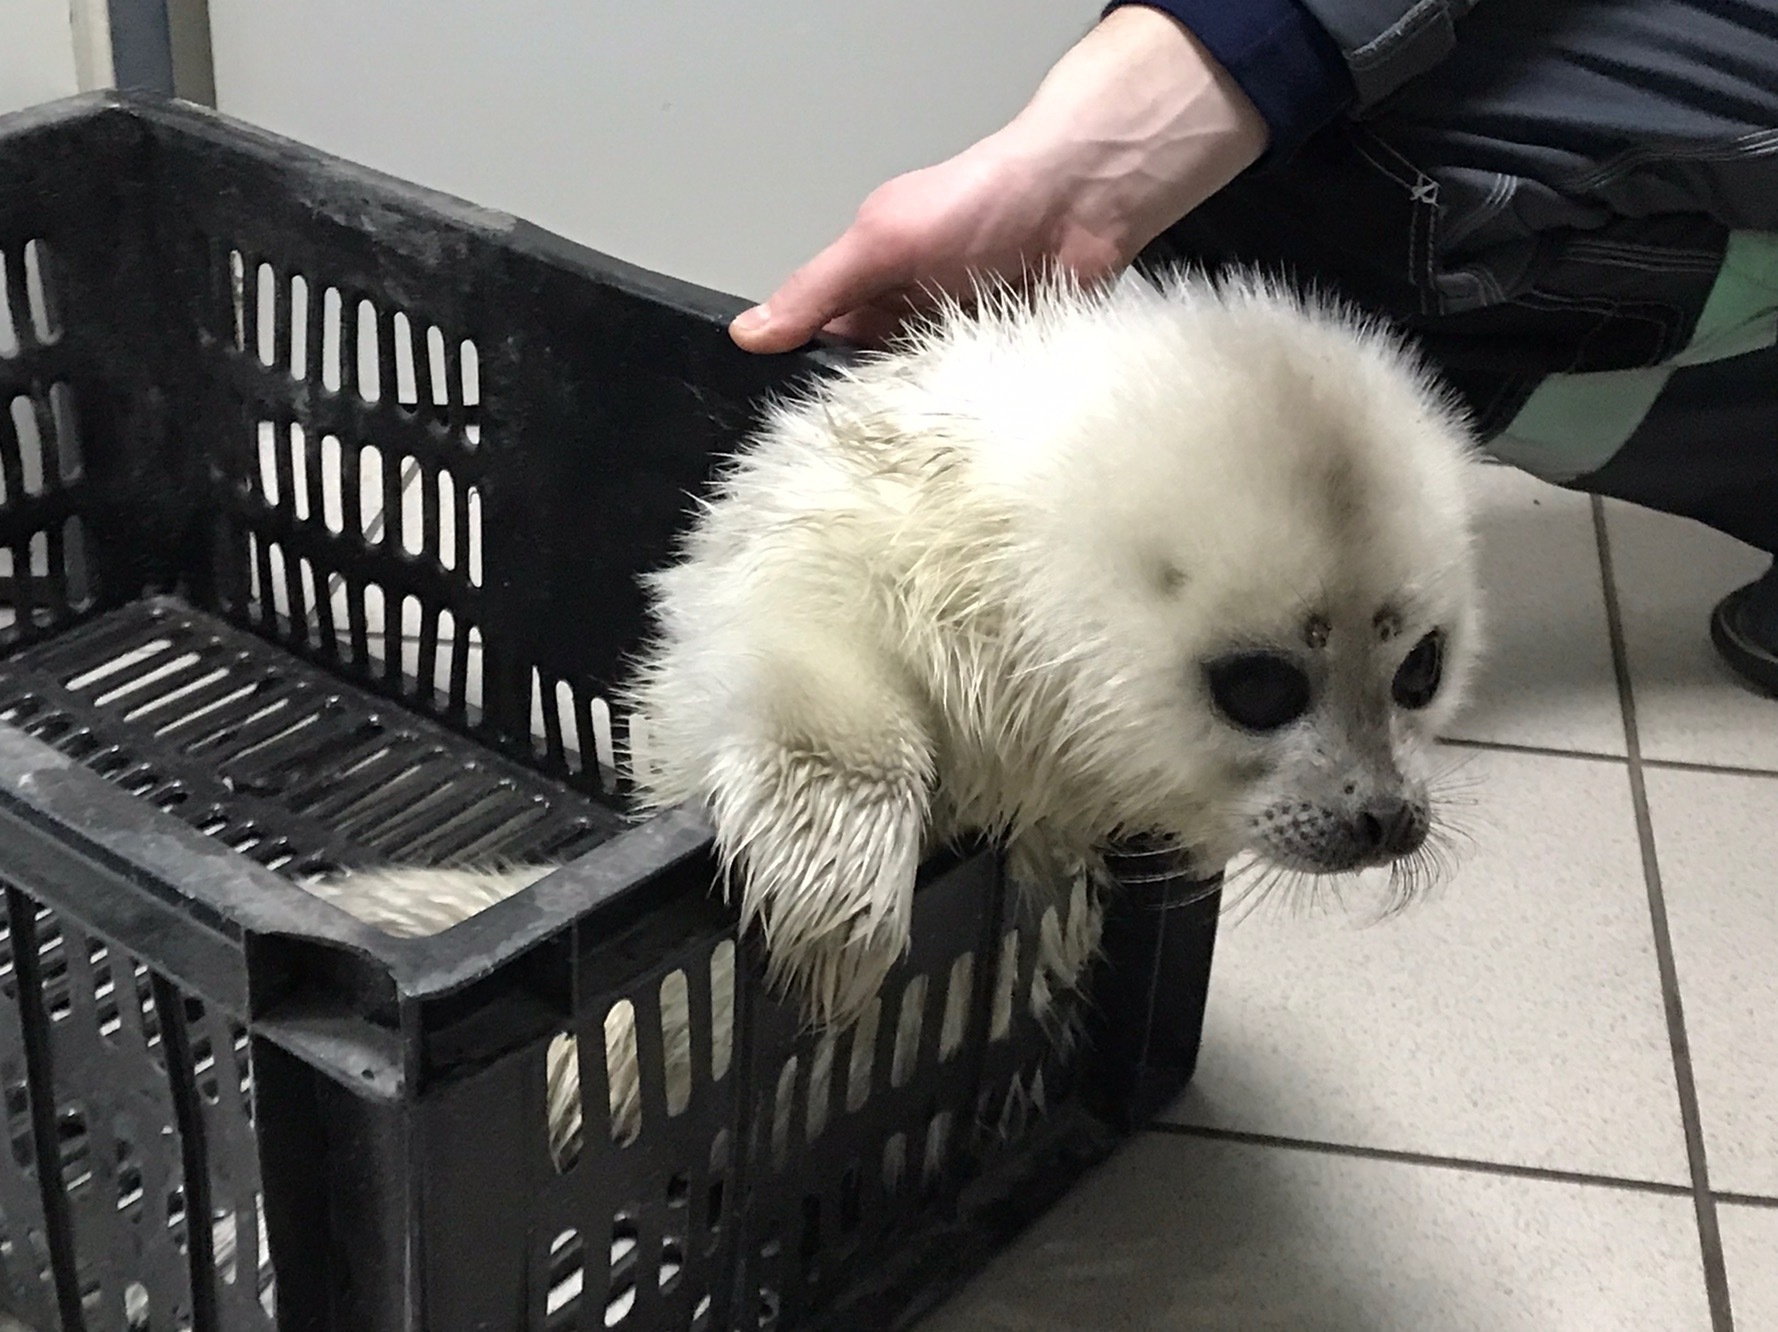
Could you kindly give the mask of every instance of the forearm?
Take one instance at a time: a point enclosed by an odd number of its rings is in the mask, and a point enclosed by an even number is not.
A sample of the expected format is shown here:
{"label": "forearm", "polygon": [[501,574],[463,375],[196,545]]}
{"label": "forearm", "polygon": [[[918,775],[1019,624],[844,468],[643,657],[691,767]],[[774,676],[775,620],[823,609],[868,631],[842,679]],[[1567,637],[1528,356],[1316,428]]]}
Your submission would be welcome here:
{"label": "forearm", "polygon": [[1201,42],[1172,17],[1152,8],[1133,6],[1113,11],[1051,70],[1026,108],[993,140],[1059,185],[1076,223],[1093,231],[1127,257],[1257,161],[1267,148],[1269,127],[1253,103]]}
{"label": "forearm", "polygon": [[1304,142],[1353,105],[1357,97],[1353,79],[1342,50],[1304,0],[1111,0],[1107,14],[1136,4],[1165,13],[1189,30],[1253,103],[1271,131],[1267,159],[1288,160]]}

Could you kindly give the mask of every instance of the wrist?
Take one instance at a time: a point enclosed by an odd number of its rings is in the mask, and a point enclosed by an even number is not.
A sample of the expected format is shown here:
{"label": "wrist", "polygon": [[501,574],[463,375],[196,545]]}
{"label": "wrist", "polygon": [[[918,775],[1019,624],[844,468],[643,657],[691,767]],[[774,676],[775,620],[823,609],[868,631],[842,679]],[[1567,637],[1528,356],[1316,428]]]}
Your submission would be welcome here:
{"label": "wrist", "polygon": [[991,141],[1057,194],[1065,225],[1090,232],[1129,259],[1158,234],[1227,184],[1265,154],[1269,133],[1266,122],[1247,95],[1198,40],[1174,18],[1158,10],[1134,4],[1114,11],[1056,64],[1024,110]]}

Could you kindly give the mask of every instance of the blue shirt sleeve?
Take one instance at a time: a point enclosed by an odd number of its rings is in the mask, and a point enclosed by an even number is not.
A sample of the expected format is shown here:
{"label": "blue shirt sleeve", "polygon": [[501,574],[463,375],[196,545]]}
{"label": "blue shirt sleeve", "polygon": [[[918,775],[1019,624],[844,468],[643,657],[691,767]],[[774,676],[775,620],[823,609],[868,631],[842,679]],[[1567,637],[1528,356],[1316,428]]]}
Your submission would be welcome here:
{"label": "blue shirt sleeve", "polygon": [[1248,96],[1268,125],[1271,140],[1260,166],[1287,160],[1310,137],[1355,103],[1355,86],[1341,51],[1322,26],[1295,0],[1112,0],[1103,13],[1137,2],[1175,17],[1204,45]]}

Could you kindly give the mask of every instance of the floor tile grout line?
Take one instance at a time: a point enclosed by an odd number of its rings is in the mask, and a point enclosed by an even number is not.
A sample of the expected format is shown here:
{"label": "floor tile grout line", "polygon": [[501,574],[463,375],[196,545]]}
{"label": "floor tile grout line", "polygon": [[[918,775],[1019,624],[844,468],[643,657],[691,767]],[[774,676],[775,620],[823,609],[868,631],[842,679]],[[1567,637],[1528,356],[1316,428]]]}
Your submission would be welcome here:
{"label": "floor tile grout line", "polygon": [[1610,763],[1622,765],[1628,761],[1625,755],[1585,750],[1533,745],[1516,742],[1492,741],[1464,738],[1443,737],[1439,743],[1448,747],[1482,751],[1499,752],[1539,757],[1568,758],[1584,761]]}
{"label": "floor tile grout line", "polygon": [[[1574,759],[1587,762],[1625,764],[1629,761],[1626,755],[1591,750],[1449,736],[1440,738],[1439,744],[1450,748],[1541,757]],[[1650,758],[1642,755],[1639,760],[1643,769],[1778,780],[1778,769],[1687,760]]]}
{"label": "floor tile grout line", "polygon": [[1778,1197],[1764,1195],[1717,1191],[1714,1195],[1717,1203],[1771,1210],[1778,1210]]}
{"label": "floor tile grout line", "polygon": [[[1627,764],[1627,755],[1582,749],[1448,736],[1440,739],[1439,743],[1450,748],[1554,758],[1564,758],[1600,763]],[[1712,763],[1694,760],[1662,759],[1640,756],[1639,761],[1643,769],[1778,780],[1778,768]]]}
{"label": "floor tile grout line", "polygon": [[1606,1188],[1688,1199],[1694,1192],[1692,1184],[1680,1184],[1461,1157],[1451,1156],[1180,1123],[1158,1122],[1149,1124],[1148,1133],[1337,1156],[1461,1172]]}
{"label": "floor tile grout line", "polygon": [[[1439,744],[1452,748],[1540,757],[1575,759],[1581,761],[1624,765],[1629,761],[1626,755],[1591,750],[1449,736],[1440,738]],[[1778,779],[1778,769],[1674,759],[1660,759],[1641,756],[1639,761],[1643,769],[1764,779]]]}
{"label": "floor tile grout line", "polygon": [[1701,1117],[1684,1016],[1640,750],[1639,732],[1621,605],[1617,589],[1610,537],[1601,500],[1595,496],[1591,502],[1613,667],[1617,683],[1624,726],[1628,777],[1636,822],[1657,963],[1667,1021],[1677,1093],[1690,1170],[1705,1287],[1714,1332],[1733,1332],[1734,1325],[1715,1197],[1710,1191]]}
{"label": "floor tile grout line", "polygon": [[1641,762],[1644,769],[1711,775],[1745,777],[1770,780],[1778,778],[1778,769],[1716,764],[1693,761],[1642,758]]}

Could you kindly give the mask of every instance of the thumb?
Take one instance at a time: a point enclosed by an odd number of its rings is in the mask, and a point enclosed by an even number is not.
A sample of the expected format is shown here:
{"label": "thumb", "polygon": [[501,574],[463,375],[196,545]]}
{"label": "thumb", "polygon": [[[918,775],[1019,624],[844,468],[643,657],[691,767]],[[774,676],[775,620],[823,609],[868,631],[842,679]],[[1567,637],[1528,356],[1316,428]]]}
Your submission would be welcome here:
{"label": "thumb", "polygon": [[730,325],[731,338],[744,349],[758,354],[790,351],[809,341],[824,326],[900,285],[894,267],[864,242],[855,226],[785,280],[766,302],[740,314]]}

